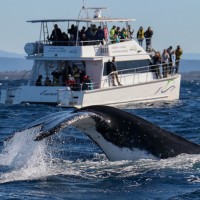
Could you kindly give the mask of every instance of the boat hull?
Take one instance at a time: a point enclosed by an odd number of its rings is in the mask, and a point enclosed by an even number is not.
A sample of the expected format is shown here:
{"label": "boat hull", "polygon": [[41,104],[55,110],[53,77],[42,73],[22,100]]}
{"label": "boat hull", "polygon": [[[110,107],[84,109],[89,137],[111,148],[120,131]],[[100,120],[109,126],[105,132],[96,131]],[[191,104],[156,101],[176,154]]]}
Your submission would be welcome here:
{"label": "boat hull", "polygon": [[[84,91],[80,93],[74,91],[73,93],[63,91],[62,89],[62,93],[65,93],[64,98],[58,97],[59,106],[64,107],[72,106],[77,107],[83,107],[93,105],[117,105],[126,104],[131,102],[136,103],[142,103],[160,101],[173,101],[179,99],[180,89],[180,82],[182,76],[178,75],[173,77],[162,79],[155,79],[150,82],[124,86],[117,86],[99,90],[94,90]],[[73,102],[70,102],[69,99],[74,97]]]}
{"label": "boat hull", "polygon": [[1,95],[0,102],[4,104],[11,105],[25,103],[32,103],[51,104],[58,105],[62,107],[83,107],[93,105],[115,105],[126,104],[131,102],[136,103],[140,103],[160,101],[171,101],[179,99],[180,89],[180,84],[181,76],[177,75],[172,77],[163,79],[155,79],[149,82],[135,84],[123,86],[115,86],[102,89],[89,90],[85,91],[73,91],[66,87],[57,87],[51,86],[47,87],[43,86],[39,87],[37,86],[24,86],[13,88],[9,88],[5,90],[1,90]]}
{"label": "boat hull", "polygon": [[[0,102],[3,104],[12,105],[26,103],[33,103],[48,104],[52,104],[57,105],[57,92],[59,88],[55,86],[56,87],[52,86],[21,86],[19,87],[15,87],[4,89],[1,90]],[[60,89],[65,88],[66,90],[66,87],[60,87]]]}

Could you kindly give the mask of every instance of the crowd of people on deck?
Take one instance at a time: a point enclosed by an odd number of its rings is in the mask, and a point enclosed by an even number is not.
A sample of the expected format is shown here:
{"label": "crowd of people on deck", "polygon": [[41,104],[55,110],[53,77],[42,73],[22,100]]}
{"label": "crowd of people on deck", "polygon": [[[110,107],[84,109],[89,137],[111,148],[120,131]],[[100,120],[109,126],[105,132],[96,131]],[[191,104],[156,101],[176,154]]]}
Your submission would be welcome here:
{"label": "crowd of people on deck", "polygon": [[52,77],[53,78],[49,78],[49,76],[46,76],[46,78],[43,82],[43,76],[41,75],[39,75],[36,81],[35,85],[38,86],[66,86],[70,88],[72,90],[92,90],[93,88],[93,83],[89,76],[84,73],[86,72],[81,70],[75,65],[72,66],[74,67],[68,66],[67,67],[66,62],[63,63],[64,66],[62,70],[60,71],[57,69],[55,70],[51,73]]}
{"label": "crowd of people on deck", "polygon": [[[174,51],[172,46],[171,46],[168,48],[163,50],[162,54],[158,51],[156,51],[152,57],[152,62],[151,71],[154,72],[155,72],[156,78],[165,78],[171,75],[175,74],[179,72],[179,66],[181,57],[183,53],[183,51],[179,44],[175,50]],[[162,66],[162,70],[161,69]],[[162,73],[160,72],[162,71]]]}
{"label": "crowd of people on deck", "polygon": [[[76,65],[73,65],[73,67],[67,66],[67,69],[65,65],[62,71],[54,70],[51,74],[53,77],[53,81],[47,76],[43,85],[42,77],[43,79],[42,75],[39,75],[36,81],[35,85],[38,86],[67,86],[71,88],[73,90],[89,90],[93,89],[93,83],[89,76],[85,75],[85,71],[81,71]],[[179,72],[179,66],[181,57],[183,53],[183,51],[180,46],[179,44],[175,50],[174,51],[172,45],[168,48],[163,50],[162,54],[158,51],[156,51],[152,57],[150,71],[155,73],[156,78],[158,79],[162,78],[166,78],[171,75],[175,74]],[[115,61],[115,57],[113,57],[112,60],[113,61],[109,60],[106,64],[106,70],[109,81],[109,85],[116,86],[115,81],[116,81],[119,86],[123,86],[122,85],[119,80],[118,75],[117,65]],[[66,64],[64,61],[64,65]],[[161,69],[162,66],[162,71]]]}
{"label": "crowd of people on deck", "polygon": [[[75,65],[72,67],[66,65],[66,61],[62,64],[65,65],[65,66],[62,71],[57,70],[59,69],[54,70],[51,74],[52,76],[51,80],[47,75],[45,81],[42,80],[44,76],[40,75],[39,75],[36,81],[35,85],[38,86],[66,86],[70,88],[72,90],[90,90],[94,89],[94,84],[93,82],[88,75],[85,74],[85,71],[82,71]],[[108,82],[109,86],[122,86],[122,85],[119,80],[118,75],[117,65],[114,57],[113,56],[112,60],[108,60],[106,64],[106,71],[108,78]],[[116,80],[117,84],[117,85],[115,83]]]}
{"label": "crowd of people on deck", "polygon": [[[109,31],[107,25],[99,26],[98,27],[94,24],[91,24],[87,29],[84,25],[81,30],[78,30],[78,26],[72,24],[70,28],[68,29],[67,33],[61,31],[61,30],[56,23],[53,28],[51,35],[46,38],[53,43],[52,44],[52,45],[57,46],[73,46],[77,44],[82,46],[85,45],[90,45],[102,43],[103,44],[109,40],[112,42],[110,43],[116,43],[125,41],[130,39],[134,37],[133,36],[134,31],[131,27],[129,24],[126,28],[121,28],[114,25],[112,27]],[[146,42],[146,51],[151,51],[153,31],[150,26],[148,27],[146,31],[145,32],[142,26],[140,26],[136,36],[139,44],[143,47],[143,42],[145,38]]]}
{"label": "crowd of people on deck", "polygon": [[132,38],[132,35],[134,31],[130,29],[132,28],[128,25],[127,29],[123,27],[122,29],[119,27],[113,26],[110,31],[108,29],[106,25],[100,26],[97,27],[95,24],[91,24],[87,29],[84,25],[81,30],[78,30],[78,26],[76,26],[72,24],[70,29],[68,29],[68,32],[62,32],[60,28],[59,28],[57,24],[55,24],[53,29],[51,35],[46,38],[53,43],[52,44],[52,45],[57,46],[72,46],[76,45],[77,40],[78,41],[78,45],[90,45],[102,43],[106,42],[110,39],[112,43],[119,42]]}
{"label": "crowd of people on deck", "polygon": [[[68,45],[72,46],[76,44],[78,40],[80,45],[96,44],[91,41],[100,41],[103,45],[103,41],[108,41],[108,37],[112,43],[117,43],[133,37],[134,30],[131,29],[129,24],[127,29],[118,27],[114,25],[109,32],[106,26],[101,27],[101,26],[96,27],[95,23],[90,25],[87,29],[84,25],[80,31],[76,25],[72,24],[70,29],[68,29],[68,33],[62,32],[56,23],[53,30],[49,38],[53,45]],[[92,81],[89,76],[85,75],[85,71],[81,71],[76,65],[71,66],[73,67],[68,66],[66,71],[66,67],[61,71],[56,70],[51,73],[53,77],[52,80],[47,76],[43,84],[42,79],[42,75],[39,75],[36,82],[36,86],[52,86],[65,85],[69,87],[74,90],[88,90],[93,89]],[[179,72],[179,63],[183,52],[179,44],[176,49],[171,46],[163,50],[162,54],[158,51],[154,51],[154,55],[152,55],[152,59],[151,63],[150,71],[154,72],[157,79],[161,78],[165,78],[169,76]],[[137,33],[137,39],[140,46],[143,46],[143,41],[146,40],[146,52],[153,52],[152,45],[152,41],[153,31],[150,26],[149,26],[145,32],[141,25]],[[115,61],[115,56],[113,59],[108,61],[106,65],[106,69],[109,80],[112,83],[108,84],[116,87],[115,80],[119,86],[121,84],[118,78],[117,65]],[[70,35],[70,37],[67,36]]]}

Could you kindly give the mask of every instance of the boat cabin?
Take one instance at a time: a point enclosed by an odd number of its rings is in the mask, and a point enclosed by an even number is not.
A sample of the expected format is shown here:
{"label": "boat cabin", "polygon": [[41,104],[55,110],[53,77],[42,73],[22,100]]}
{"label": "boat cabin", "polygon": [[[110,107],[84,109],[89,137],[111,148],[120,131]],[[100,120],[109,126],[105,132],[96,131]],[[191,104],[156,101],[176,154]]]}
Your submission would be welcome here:
{"label": "boat cabin", "polygon": [[[108,76],[106,68],[106,63],[114,57],[117,65],[117,69],[120,73],[120,75],[133,73],[134,69],[142,66],[148,66],[150,62],[150,56],[144,50],[132,37],[128,32],[130,29],[130,22],[134,21],[134,19],[120,18],[110,18],[102,17],[99,13],[99,9],[96,9],[94,18],[89,18],[46,20],[32,20],[27,22],[40,24],[40,36],[38,41],[31,43],[27,43],[24,48],[27,55],[27,59],[33,59],[34,63],[29,83],[29,85],[34,86],[39,75],[43,76],[42,84],[45,85],[45,79],[48,78],[53,86],[65,86],[69,76],[77,77],[76,70],[78,70],[80,80],[76,84],[77,90],[81,88],[79,84],[82,83],[84,76],[89,76],[93,83],[93,89],[96,89],[104,87],[109,87]],[[115,36],[111,34],[111,30],[114,26],[124,30],[127,34],[125,38],[115,38]],[[59,80],[55,81],[54,72],[58,74]],[[147,70],[146,67],[140,70]],[[126,83],[128,83],[128,78],[126,78]],[[60,35],[62,32],[62,38]]]}

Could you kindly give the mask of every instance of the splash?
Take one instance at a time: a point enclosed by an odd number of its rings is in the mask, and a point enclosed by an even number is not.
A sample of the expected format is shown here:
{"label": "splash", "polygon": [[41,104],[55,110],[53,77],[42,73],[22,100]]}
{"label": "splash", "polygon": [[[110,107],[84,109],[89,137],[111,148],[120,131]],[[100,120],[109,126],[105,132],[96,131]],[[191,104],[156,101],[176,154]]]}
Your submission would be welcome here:
{"label": "splash", "polygon": [[[157,160],[148,158],[144,159],[139,159],[136,161],[128,161],[124,160],[120,161],[110,162],[103,153],[96,150],[92,151],[93,157],[88,156],[87,159],[83,159],[81,150],[89,154],[90,150],[87,142],[83,144],[81,137],[73,141],[64,139],[72,137],[76,138],[78,133],[71,129],[62,129],[77,120],[86,116],[91,115],[90,113],[79,116],[78,114],[73,115],[64,112],[60,113],[57,113],[39,120],[33,123],[24,130],[15,133],[12,138],[11,138],[5,142],[4,147],[0,155],[0,164],[1,168],[0,173],[0,183],[12,182],[15,181],[37,180],[45,179],[51,176],[61,175],[87,179],[95,179],[97,178],[104,179],[112,177],[133,177],[142,175],[148,172],[159,170],[177,170],[182,171],[195,170],[199,171],[200,155],[191,155],[183,154],[176,157],[162,160]],[[34,141],[35,137],[40,133],[42,129],[46,131],[51,130],[55,127],[60,130],[59,134],[53,135],[53,138],[60,137],[56,144],[53,144],[52,138],[50,138],[39,141]],[[76,160],[70,159],[70,153],[67,155],[58,154],[64,149],[68,151],[67,147],[74,147],[74,153],[79,156]],[[70,143],[63,144],[63,142],[68,142]],[[62,124],[59,126],[56,124]]]}
{"label": "splash", "polygon": [[48,167],[46,162],[45,161],[48,157],[45,151],[46,147],[45,141],[41,141],[40,143],[34,142],[33,139],[34,138],[36,133],[40,130],[41,126],[39,126],[19,132],[16,132],[12,138],[5,142],[3,151],[1,152],[0,157],[0,165],[8,170],[5,171],[0,173],[0,181],[1,183],[19,180],[23,180],[32,179],[44,176],[48,173]]}
{"label": "splash", "polygon": [[[4,183],[16,181],[38,180],[45,179],[51,176],[61,175],[87,179],[106,179],[112,177],[125,177],[123,178],[132,177],[130,178],[141,176],[152,171],[163,170],[181,170],[185,171],[192,170],[199,170],[195,168],[200,162],[200,155],[191,155],[183,154],[176,157],[162,160],[145,159],[141,159],[137,161],[129,161],[125,160],[112,162],[108,161],[104,154],[94,153],[94,157],[90,160],[81,160],[81,158],[74,161],[65,158],[55,157],[48,147],[49,143],[45,140],[38,142],[33,141],[35,136],[41,128],[41,125],[33,128],[25,130],[21,132],[17,132],[10,140],[6,142],[3,150],[0,155],[0,165],[8,168],[9,169],[0,172],[0,183]],[[57,145],[57,150],[59,150],[59,145]]]}

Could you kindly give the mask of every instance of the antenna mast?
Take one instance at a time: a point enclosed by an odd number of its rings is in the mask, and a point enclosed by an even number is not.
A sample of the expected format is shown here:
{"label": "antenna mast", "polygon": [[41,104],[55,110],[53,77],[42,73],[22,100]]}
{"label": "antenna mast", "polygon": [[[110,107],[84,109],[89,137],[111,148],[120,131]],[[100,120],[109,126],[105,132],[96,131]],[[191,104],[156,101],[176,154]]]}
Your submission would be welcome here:
{"label": "antenna mast", "polygon": [[85,0],[83,0],[83,5],[79,13],[78,18],[82,17],[81,16],[81,13],[84,12],[85,12],[85,13],[88,18],[88,13],[85,11],[87,10],[85,6]]}

